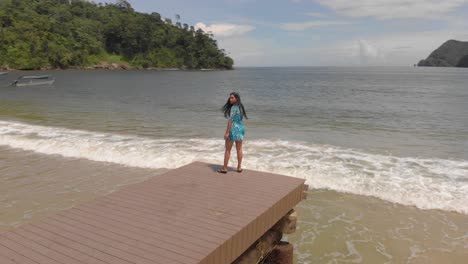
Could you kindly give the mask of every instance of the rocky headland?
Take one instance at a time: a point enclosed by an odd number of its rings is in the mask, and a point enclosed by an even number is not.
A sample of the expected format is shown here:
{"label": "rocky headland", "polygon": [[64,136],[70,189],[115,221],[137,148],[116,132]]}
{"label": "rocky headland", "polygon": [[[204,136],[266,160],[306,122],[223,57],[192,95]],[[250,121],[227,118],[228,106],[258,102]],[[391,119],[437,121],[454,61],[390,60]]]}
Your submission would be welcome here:
{"label": "rocky headland", "polygon": [[418,66],[441,67],[468,67],[468,42],[461,41],[455,40],[448,40],[430,54],[427,59],[419,61]]}

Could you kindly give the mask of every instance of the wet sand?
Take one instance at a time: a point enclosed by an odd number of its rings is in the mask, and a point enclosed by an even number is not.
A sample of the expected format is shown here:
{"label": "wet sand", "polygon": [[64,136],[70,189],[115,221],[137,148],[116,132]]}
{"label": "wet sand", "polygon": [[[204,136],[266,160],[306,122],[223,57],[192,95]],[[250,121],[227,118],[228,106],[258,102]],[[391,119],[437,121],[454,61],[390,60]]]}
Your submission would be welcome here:
{"label": "wet sand", "polygon": [[400,205],[371,197],[341,193],[324,190],[313,190],[308,192],[308,198],[297,207],[299,224],[296,233],[288,236],[289,241],[294,244],[296,263],[419,263],[424,264],[461,263],[467,263],[468,257],[468,215],[438,210],[421,210],[415,207]]}

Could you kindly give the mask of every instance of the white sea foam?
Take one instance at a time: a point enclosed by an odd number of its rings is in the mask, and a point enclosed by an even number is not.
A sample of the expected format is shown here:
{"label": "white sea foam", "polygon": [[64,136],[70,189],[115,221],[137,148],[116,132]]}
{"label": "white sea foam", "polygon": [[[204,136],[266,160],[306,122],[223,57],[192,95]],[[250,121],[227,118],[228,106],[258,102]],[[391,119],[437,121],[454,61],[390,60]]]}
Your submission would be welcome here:
{"label": "white sea foam", "polygon": [[[423,209],[442,209],[468,214],[468,160],[425,159],[412,157],[399,157],[367,153],[362,151],[326,145],[316,145],[304,142],[277,140],[249,140],[244,146],[245,168],[272,172],[306,179],[311,188],[324,188],[338,191],[377,197],[389,201],[407,205],[414,205]],[[82,158],[122,164],[130,166],[150,168],[176,168],[196,160],[217,163],[222,161],[224,147],[222,139],[155,139],[129,135],[121,135],[24,124],[16,122],[0,121],[0,145],[47,154],[57,154],[66,157]],[[235,150],[233,150],[232,160],[235,164]]]}

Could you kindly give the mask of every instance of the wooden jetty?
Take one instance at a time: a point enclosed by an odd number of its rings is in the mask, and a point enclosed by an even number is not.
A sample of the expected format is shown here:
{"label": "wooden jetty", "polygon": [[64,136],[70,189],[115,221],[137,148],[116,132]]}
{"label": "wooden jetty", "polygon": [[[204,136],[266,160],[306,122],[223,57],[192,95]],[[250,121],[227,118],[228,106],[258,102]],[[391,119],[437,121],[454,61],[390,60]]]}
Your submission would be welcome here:
{"label": "wooden jetty", "polygon": [[216,173],[217,166],[199,162],[195,162],[180,168],[172,170],[146,181],[124,187],[118,191],[98,198],[91,202],[83,204],[50,216],[40,221],[26,224],[0,234],[0,264],[20,263],[29,264],[76,264],[81,263],[106,264],[140,264],[169,263],[189,264],[194,263],[211,264],[232,263],[304,198],[304,180],[270,173],[246,170],[241,173],[230,171],[226,174]]}

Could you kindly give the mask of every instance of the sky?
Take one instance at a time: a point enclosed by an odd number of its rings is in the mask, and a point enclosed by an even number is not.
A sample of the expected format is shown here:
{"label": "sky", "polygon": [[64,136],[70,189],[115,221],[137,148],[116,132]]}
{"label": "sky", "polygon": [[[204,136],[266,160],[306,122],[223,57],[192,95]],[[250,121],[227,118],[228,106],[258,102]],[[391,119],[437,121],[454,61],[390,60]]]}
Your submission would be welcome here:
{"label": "sky", "polygon": [[468,0],[206,0],[192,1],[186,0],[127,0],[136,11],[148,13],[157,12],[163,17],[176,21],[176,14],[180,14],[180,21],[212,33],[220,46],[235,60],[235,66],[410,66],[425,58],[435,49],[449,39],[468,41]]}

